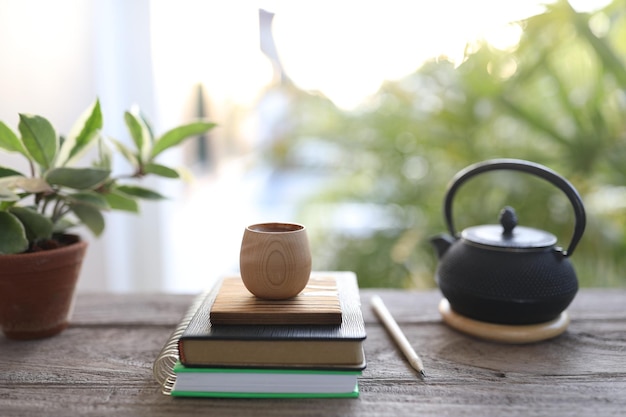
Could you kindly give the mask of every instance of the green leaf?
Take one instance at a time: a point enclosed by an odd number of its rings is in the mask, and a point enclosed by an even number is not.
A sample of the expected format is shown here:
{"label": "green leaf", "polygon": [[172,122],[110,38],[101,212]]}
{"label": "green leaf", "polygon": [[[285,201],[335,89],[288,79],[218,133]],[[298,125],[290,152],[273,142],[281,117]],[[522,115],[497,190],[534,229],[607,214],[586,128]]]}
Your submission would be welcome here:
{"label": "green leaf", "polygon": [[53,231],[55,233],[63,233],[67,231],[67,230],[78,225],[74,222],[65,217],[63,217],[55,222],[54,224]]}
{"label": "green leaf", "polygon": [[105,196],[101,194],[95,192],[87,191],[80,191],[82,192],[75,193],[68,196],[72,204],[82,204],[91,206],[100,210],[108,210],[111,208]]}
{"label": "green leaf", "polygon": [[11,206],[15,202],[20,200],[20,196],[4,186],[0,185],[0,210],[4,209]]}
{"label": "green leaf", "polygon": [[139,161],[143,161],[143,153],[144,147],[146,143],[144,135],[144,126],[139,118],[129,112],[125,112],[125,121],[132,138],[135,144],[137,152],[136,155]]}
{"label": "green leaf", "polygon": [[98,168],[112,170],[112,158],[113,160],[111,149],[107,145],[103,137],[99,135],[97,143],[98,160],[94,162],[93,166]]}
{"label": "green leaf", "polygon": [[150,154],[150,160],[154,159],[159,154],[167,149],[168,149],[179,144],[186,139],[195,136],[205,133],[217,125],[214,123],[203,121],[199,121],[192,123],[177,127],[163,134],[155,143]]}
{"label": "green leaf", "polygon": [[20,121],[18,127],[22,136],[22,140],[30,156],[43,168],[47,169],[51,167],[59,147],[59,143],[54,129],[48,120],[40,116],[20,114]]}
{"label": "green leaf", "polygon": [[19,172],[14,170],[13,169],[0,166],[0,177],[18,176],[22,176],[24,175]]}
{"label": "green leaf", "polygon": [[133,153],[133,151],[124,144],[117,140],[110,138],[116,148],[133,167],[138,167],[139,163],[138,156]]}
{"label": "green leaf", "polygon": [[52,189],[45,179],[37,177],[30,177],[32,178],[18,176],[20,177],[13,177],[14,179],[13,186],[20,188],[26,192],[34,194],[42,192],[47,192],[52,191]]}
{"label": "green leaf", "polygon": [[139,206],[136,200],[123,193],[120,193],[114,190],[112,192],[108,193],[104,196],[111,209],[125,211],[135,213],[139,213]]}
{"label": "green leaf", "polygon": [[0,254],[14,254],[24,252],[28,247],[29,243],[26,237],[26,232],[24,226],[17,217],[10,213],[5,211],[0,211],[0,230],[3,230],[0,234]]}
{"label": "green leaf", "polygon": [[118,186],[117,191],[130,196],[143,199],[152,200],[161,200],[166,198],[164,196],[152,190],[145,188],[137,186],[131,186],[125,185],[127,186]]}
{"label": "green leaf", "polygon": [[145,165],[144,170],[147,173],[167,178],[178,178],[180,177],[179,173],[175,170],[165,166],[158,164],[154,163],[150,163]]}
{"label": "green leaf", "polygon": [[96,137],[98,132],[103,126],[103,118],[99,101],[97,99],[92,108],[92,110],[76,140],[76,142],[70,153],[70,158],[77,154],[83,149]]}
{"label": "green leaf", "polygon": [[82,190],[94,188],[99,185],[109,177],[110,171],[108,170],[92,168],[73,168],[62,167],[58,168],[54,168],[47,173],[46,178],[49,184],[62,186]]}
{"label": "green leaf", "polygon": [[33,241],[41,239],[47,239],[51,237],[53,230],[53,224],[51,220],[32,209],[24,207],[16,207],[11,208],[9,211],[19,219],[23,225],[26,233],[27,238],[29,241]]}
{"label": "green leaf", "polygon": [[12,129],[11,129],[2,122],[0,120],[0,147],[10,152],[18,152],[22,154],[27,156],[27,152],[22,143]]}
{"label": "green leaf", "polygon": [[141,120],[146,129],[146,131],[150,139],[150,143],[153,143],[155,138],[154,133],[152,126],[152,125],[145,115],[144,116],[143,112],[139,111],[138,113]]}
{"label": "green leaf", "polygon": [[97,99],[81,116],[75,124],[67,139],[62,143],[57,162],[57,166],[65,165],[83,153],[95,139],[99,137],[99,133],[103,126],[103,118],[99,102]]}
{"label": "green leaf", "polygon": [[78,218],[95,236],[99,236],[103,232],[105,225],[104,218],[101,212],[97,209],[89,205],[78,203],[70,203],[70,208]]}

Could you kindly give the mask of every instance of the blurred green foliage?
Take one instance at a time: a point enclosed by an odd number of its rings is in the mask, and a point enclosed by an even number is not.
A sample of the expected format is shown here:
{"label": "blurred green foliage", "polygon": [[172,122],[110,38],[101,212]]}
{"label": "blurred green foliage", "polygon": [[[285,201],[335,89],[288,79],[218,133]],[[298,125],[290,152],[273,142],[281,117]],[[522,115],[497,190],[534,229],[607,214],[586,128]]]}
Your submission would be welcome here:
{"label": "blurred green foliage", "polygon": [[[301,206],[298,219],[309,226],[315,268],[357,271],[361,286],[433,287],[437,260],[428,241],[431,236],[447,231],[441,211],[446,187],[456,172],[475,162],[493,158],[520,158],[546,165],[569,179],[581,194],[587,210],[587,230],[572,259],[582,286],[625,286],[626,261],[626,65],[626,8],[623,0],[619,0],[592,14],[577,13],[565,0],[549,5],[546,12],[518,23],[524,31],[517,46],[501,51],[483,41],[468,45],[465,61],[456,67],[445,59],[433,60],[402,80],[387,83],[358,110],[342,111],[322,96],[301,91],[292,86],[283,87],[290,103],[281,134],[268,155],[277,167],[305,169],[327,179],[324,188]],[[567,246],[574,226],[573,211],[563,193],[540,178],[517,172],[500,171],[482,174],[462,186],[455,198],[455,223],[458,230],[477,224],[497,223],[498,212],[505,204],[515,207],[521,225],[544,229],[558,236],[560,246]]]}

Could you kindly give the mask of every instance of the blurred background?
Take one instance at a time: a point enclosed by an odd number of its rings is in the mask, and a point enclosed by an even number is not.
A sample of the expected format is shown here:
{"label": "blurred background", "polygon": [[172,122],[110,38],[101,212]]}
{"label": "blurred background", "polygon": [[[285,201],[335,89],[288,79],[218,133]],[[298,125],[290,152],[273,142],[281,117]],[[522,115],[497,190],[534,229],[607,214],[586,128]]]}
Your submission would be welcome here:
{"label": "blurred background", "polygon": [[[15,128],[19,113],[43,114],[64,134],[95,97],[100,97],[106,133],[128,142],[122,114],[132,106],[140,106],[158,133],[201,116],[220,125],[208,134],[162,156],[171,164],[186,167],[190,177],[185,183],[159,180],[151,184],[170,197],[166,203],[143,203],[142,214],[108,213],[105,235],[95,240],[84,230],[80,232],[91,243],[79,286],[79,291],[138,291],[199,292],[220,276],[238,270],[239,247],[245,225],[265,221],[296,221],[309,227],[314,269],[356,270],[361,286],[433,288],[436,260],[427,239],[446,230],[441,208],[447,185],[456,172],[475,162],[500,157],[528,159],[549,166],[571,181],[582,195],[588,215],[586,234],[572,259],[582,286],[626,286],[626,241],[626,0],[482,1],[308,1],[93,0],[0,0],[0,120]],[[506,204],[515,206],[521,224],[550,231],[567,247],[576,220],[565,196],[548,183],[522,173],[500,172],[481,175],[464,185],[455,198],[455,220],[458,230],[476,224],[496,223],[499,210]],[[10,155],[0,154],[0,166],[21,162]]]}

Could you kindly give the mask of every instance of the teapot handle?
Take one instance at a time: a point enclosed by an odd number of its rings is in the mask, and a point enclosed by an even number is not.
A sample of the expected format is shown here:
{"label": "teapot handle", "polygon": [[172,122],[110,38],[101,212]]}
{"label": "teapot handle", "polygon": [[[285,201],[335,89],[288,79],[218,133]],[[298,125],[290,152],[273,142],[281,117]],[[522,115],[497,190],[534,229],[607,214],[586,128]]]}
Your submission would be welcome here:
{"label": "teapot handle", "polygon": [[444,203],[444,214],[450,234],[456,236],[452,215],[452,203],[454,195],[460,186],[469,179],[474,176],[488,171],[499,170],[514,170],[529,173],[548,181],[565,193],[573,207],[575,215],[575,225],[574,230],[570,244],[566,251],[562,252],[565,257],[570,257],[582,237],[586,223],[586,216],[584,207],[580,195],[570,182],[552,170],[542,165],[524,160],[514,159],[493,159],[474,164],[462,170],[454,176],[447,190]]}

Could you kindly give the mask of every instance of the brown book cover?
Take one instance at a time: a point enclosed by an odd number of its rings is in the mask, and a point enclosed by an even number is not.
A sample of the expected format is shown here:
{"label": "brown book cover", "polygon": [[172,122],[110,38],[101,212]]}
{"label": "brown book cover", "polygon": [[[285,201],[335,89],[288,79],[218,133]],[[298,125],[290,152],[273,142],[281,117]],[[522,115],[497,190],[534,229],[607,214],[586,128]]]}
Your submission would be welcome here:
{"label": "brown book cover", "polygon": [[342,323],[337,325],[215,325],[211,322],[210,311],[220,289],[219,283],[207,296],[193,316],[178,342],[178,348],[181,363],[186,366],[269,367],[294,367],[363,369],[366,365],[362,346],[366,336],[365,327],[360,306],[360,298],[356,275],[352,272],[314,272],[312,276],[331,275],[336,282],[342,313]]}
{"label": "brown book cover", "polygon": [[213,326],[224,325],[340,325],[342,320],[342,315],[336,280],[333,275],[317,275],[311,277],[307,285],[299,295],[285,300],[268,300],[259,298],[250,293],[239,276],[228,277],[223,280],[210,312],[210,319]]}

